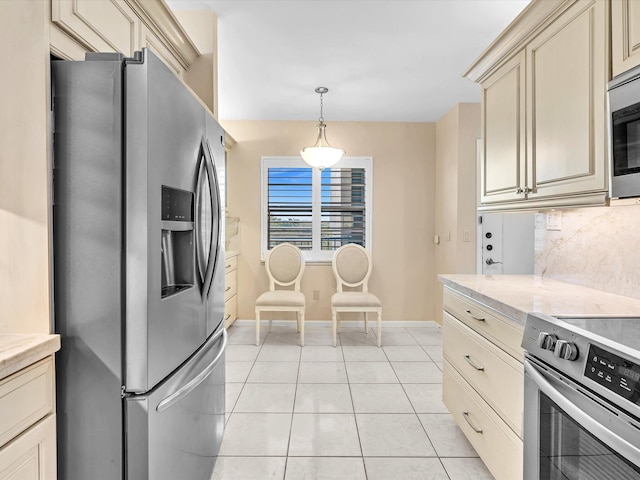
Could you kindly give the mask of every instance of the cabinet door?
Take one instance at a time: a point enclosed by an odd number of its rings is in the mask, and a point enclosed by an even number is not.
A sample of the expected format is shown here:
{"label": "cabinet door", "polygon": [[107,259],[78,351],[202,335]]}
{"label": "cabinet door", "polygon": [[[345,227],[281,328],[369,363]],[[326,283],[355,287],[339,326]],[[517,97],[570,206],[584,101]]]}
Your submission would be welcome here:
{"label": "cabinet door", "polygon": [[55,414],[51,414],[12,441],[0,450],[0,478],[5,479],[38,480],[51,480],[56,478],[56,445]]}
{"label": "cabinet door", "polygon": [[69,34],[80,43],[91,51],[106,52],[111,51],[120,52],[130,57],[136,49],[140,22],[137,16],[124,0],[106,0],[102,1],[88,0],[52,0],[52,22]]}
{"label": "cabinet door", "polygon": [[557,196],[603,191],[607,190],[606,111],[606,83],[608,79],[607,57],[607,2],[592,0],[579,0],[569,8],[526,47],[529,94],[527,100],[527,131],[528,143],[527,166],[529,198]]}
{"label": "cabinet door", "polygon": [[614,77],[634,67],[640,65],[640,3],[636,0],[613,0],[611,6],[612,42],[612,73]]}
{"label": "cabinet door", "polygon": [[523,199],[522,188],[526,185],[525,138],[524,120],[525,92],[524,52],[507,63],[494,73],[482,85],[482,133],[483,143],[480,159],[480,172],[481,176],[480,203],[502,202]]}

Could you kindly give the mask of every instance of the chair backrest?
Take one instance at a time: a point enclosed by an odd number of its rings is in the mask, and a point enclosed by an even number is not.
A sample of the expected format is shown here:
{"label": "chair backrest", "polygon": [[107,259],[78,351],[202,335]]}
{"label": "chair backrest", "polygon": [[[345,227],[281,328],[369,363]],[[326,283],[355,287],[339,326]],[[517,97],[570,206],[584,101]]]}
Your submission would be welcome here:
{"label": "chair backrest", "polygon": [[350,243],[343,246],[336,250],[333,257],[332,264],[333,271],[336,278],[338,292],[343,292],[343,286],[354,287],[362,286],[362,292],[368,292],[368,280],[370,276],[372,268],[372,263],[369,251],[359,245]]}
{"label": "chair backrest", "polygon": [[304,270],[305,264],[303,254],[299,248],[289,243],[283,243],[278,245],[268,252],[265,262],[265,266],[269,277],[270,285],[269,287],[271,291],[275,290],[275,285],[284,286],[294,285],[294,290],[300,291],[300,281]]}

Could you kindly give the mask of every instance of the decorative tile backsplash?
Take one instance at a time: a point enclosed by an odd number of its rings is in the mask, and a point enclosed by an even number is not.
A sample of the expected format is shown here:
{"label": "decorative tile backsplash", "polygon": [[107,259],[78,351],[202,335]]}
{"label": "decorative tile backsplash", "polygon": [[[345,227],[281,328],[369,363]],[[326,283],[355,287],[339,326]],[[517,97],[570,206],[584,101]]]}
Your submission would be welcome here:
{"label": "decorative tile backsplash", "polygon": [[535,238],[535,274],[537,275],[640,299],[640,205],[627,206],[598,207],[562,210],[560,230],[547,230],[547,213],[536,213]]}

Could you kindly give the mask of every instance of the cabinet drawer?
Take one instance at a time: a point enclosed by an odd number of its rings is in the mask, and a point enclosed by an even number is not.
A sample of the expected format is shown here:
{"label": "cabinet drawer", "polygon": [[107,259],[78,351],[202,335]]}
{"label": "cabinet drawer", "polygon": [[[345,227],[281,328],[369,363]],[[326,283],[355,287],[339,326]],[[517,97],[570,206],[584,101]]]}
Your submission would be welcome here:
{"label": "cabinet drawer", "polygon": [[443,376],[443,400],[459,426],[493,475],[496,480],[518,480],[523,478],[523,449],[522,442],[506,425],[491,408],[465,381],[445,358]]}
{"label": "cabinet drawer", "polygon": [[517,435],[521,436],[524,379],[523,374],[523,365],[445,312],[443,321],[444,355],[447,360],[468,382],[496,411],[513,430]]}
{"label": "cabinet drawer", "polygon": [[225,302],[225,318],[224,316],[225,327],[228,328],[233,322],[237,316],[237,298],[238,297],[234,296],[230,298]]}
{"label": "cabinet drawer", "polygon": [[16,480],[51,480],[56,478],[56,468],[57,464],[56,453],[56,414],[51,414],[6,445],[0,449],[0,478]]}
{"label": "cabinet drawer", "polygon": [[236,271],[231,271],[225,275],[225,302],[230,298],[236,294]]}
{"label": "cabinet drawer", "polygon": [[48,414],[54,411],[54,374],[52,357],[48,357],[0,381],[0,446],[5,444],[14,437]]}
{"label": "cabinet drawer", "polygon": [[468,326],[500,347],[522,363],[524,359],[524,352],[520,345],[522,341],[524,326],[466,296],[460,294],[445,287],[444,292],[444,310]]}
{"label": "cabinet drawer", "polygon": [[225,260],[225,273],[229,273],[231,271],[236,270],[237,266],[237,256],[232,256],[234,257],[227,257]]}

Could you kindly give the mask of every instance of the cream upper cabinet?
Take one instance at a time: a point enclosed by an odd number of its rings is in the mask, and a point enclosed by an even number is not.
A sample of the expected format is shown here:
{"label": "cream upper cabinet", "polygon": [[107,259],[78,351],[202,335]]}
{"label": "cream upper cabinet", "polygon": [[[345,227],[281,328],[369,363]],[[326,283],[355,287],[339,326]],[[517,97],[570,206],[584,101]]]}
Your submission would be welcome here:
{"label": "cream upper cabinet", "polygon": [[120,52],[127,56],[132,56],[135,51],[148,46],[179,78],[184,78],[186,71],[200,55],[197,49],[182,27],[162,0],[51,0],[51,14],[52,26],[50,36],[52,51],[62,58],[82,60],[83,50],[99,52]]}
{"label": "cream upper cabinet", "polygon": [[91,51],[105,52],[110,51],[121,52],[130,57],[136,49],[138,43],[140,23],[139,19],[131,7],[123,0],[52,0],[52,22],[70,35]]}
{"label": "cream upper cabinet", "polygon": [[611,8],[612,42],[612,73],[614,77],[634,67],[640,65],[640,3],[636,0],[612,0]]}
{"label": "cream upper cabinet", "polygon": [[464,75],[481,83],[483,112],[482,143],[480,158],[480,187],[479,210],[500,210],[605,204],[608,190],[608,159],[606,97],[606,85],[610,76],[609,30],[610,2],[603,0],[534,0],[498,38]]}
{"label": "cream upper cabinet", "polygon": [[522,199],[520,194],[526,183],[525,169],[526,165],[525,157],[526,153],[524,113],[525,107],[525,56],[523,52],[504,65],[482,84],[482,150],[480,158],[481,187],[480,191],[481,203],[500,202]]}
{"label": "cream upper cabinet", "polygon": [[171,52],[167,46],[162,42],[158,38],[143,22],[140,29],[140,48],[147,47],[152,51],[180,78],[184,78],[185,69]]}
{"label": "cream upper cabinet", "polygon": [[527,107],[528,169],[528,198],[567,195],[607,190],[606,97],[606,84],[608,79],[607,30],[607,3],[602,1],[577,1],[526,47],[528,84],[530,88]]}

